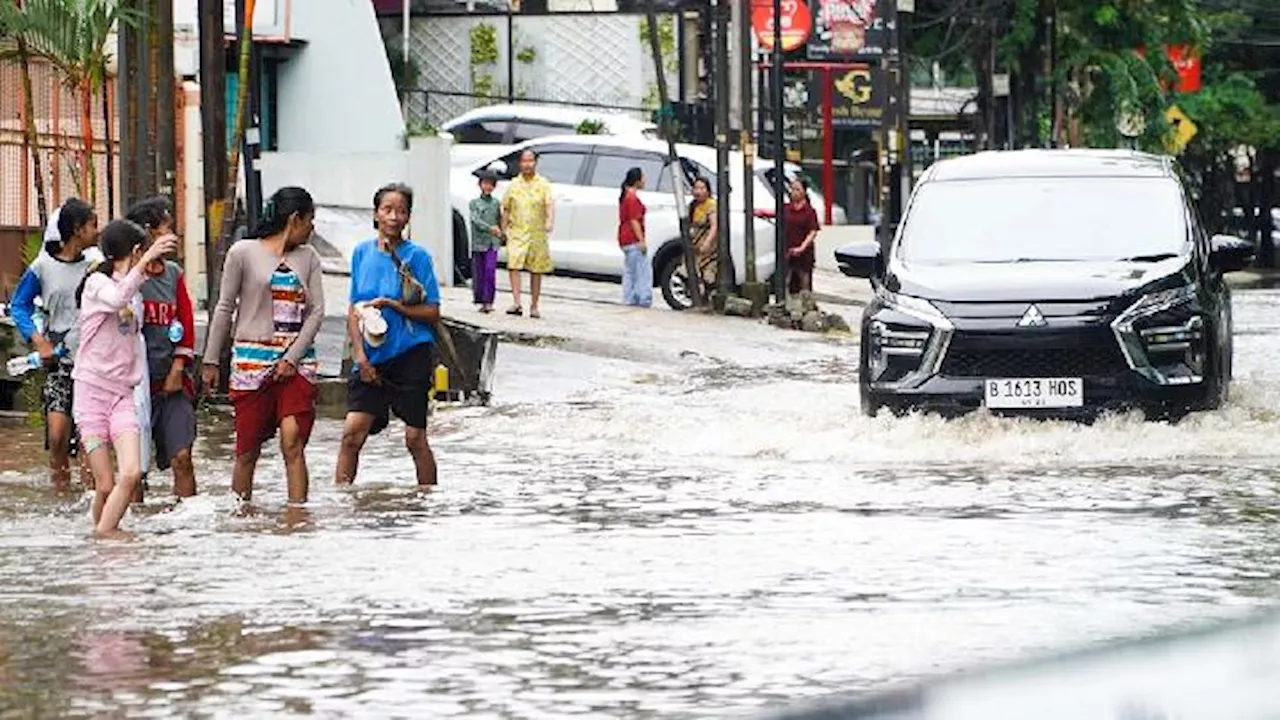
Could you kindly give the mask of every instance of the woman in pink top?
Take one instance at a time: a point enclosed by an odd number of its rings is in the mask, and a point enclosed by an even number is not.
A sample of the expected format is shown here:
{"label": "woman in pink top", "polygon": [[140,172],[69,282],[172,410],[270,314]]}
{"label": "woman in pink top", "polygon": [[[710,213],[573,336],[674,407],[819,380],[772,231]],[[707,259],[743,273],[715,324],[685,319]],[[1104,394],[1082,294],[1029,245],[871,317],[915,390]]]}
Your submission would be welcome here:
{"label": "woman in pink top", "polygon": [[[142,381],[145,361],[140,352],[139,337],[141,321],[132,308],[134,299],[146,277],[144,267],[176,249],[176,238],[170,234],[157,239],[144,253],[142,248],[148,237],[144,229],[128,220],[115,220],[102,229],[99,243],[105,259],[86,274],[76,293],[80,338],[72,374],[74,385],[72,413],[95,480],[96,491],[92,509],[96,536],[120,538],[119,523],[131,500],[141,476],[140,429],[133,389]],[[119,467],[119,484],[115,482],[109,444],[114,446]]]}

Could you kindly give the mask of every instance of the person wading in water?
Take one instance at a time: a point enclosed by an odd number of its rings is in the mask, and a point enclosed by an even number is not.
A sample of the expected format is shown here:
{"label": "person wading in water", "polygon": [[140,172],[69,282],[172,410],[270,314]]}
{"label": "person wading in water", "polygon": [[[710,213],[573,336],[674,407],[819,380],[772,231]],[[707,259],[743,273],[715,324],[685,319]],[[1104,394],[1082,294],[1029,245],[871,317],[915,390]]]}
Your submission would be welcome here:
{"label": "person wading in water", "polygon": [[279,429],[290,503],[306,503],[310,480],[304,451],[315,420],[318,362],[313,344],[324,317],[324,297],[320,256],[307,242],[313,232],[314,204],[309,192],[299,187],[283,187],[271,196],[253,235],[232,245],[227,254],[217,303],[203,357],[202,378],[206,393],[215,393],[219,382],[219,357],[232,336],[230,394],[235,412],[236,455],[231,488],[245,502],[251,501],[254,475],[262,447]]}
{"label": "person wading in water", "polygon": [[359,244],[352,255],[350,297],[347,327],[355,364],[348,382],[348,405],[335,479],[338,484],[354,483],[359,463],[359,455],[368,436],[387,428],[392,412],[405,423],[405,445],[413,459],[419,487],[437,484],[437,465],[426,434],[433,375],[433,326],[440,322],[440,292],[430,252],[403,236],[412,212],[413,190],[398,183],[379,188],[373,200],[378,238]]}
{"label": "person wading in water", "polygon": [[[31,348],[39,354],[48,373],[44,383],[42,396],[45,419],[45,439],[52,482],[57,491],[67,491],[70,486],[70,457],[77,453],[76,430],[72,417],[73,389],[72,371],[79,338],[79,310],[76,300],[76,290],[90,267],[103,257],[97,248],[98,221],[93,207],[78,198],[70,198],[56,211],[56,238],[46,242],[45,248],[23,275],[12,297],[11,314],[18,331]],[[39,327],[36,322],[36,298],[42,299],[44,319]]]}

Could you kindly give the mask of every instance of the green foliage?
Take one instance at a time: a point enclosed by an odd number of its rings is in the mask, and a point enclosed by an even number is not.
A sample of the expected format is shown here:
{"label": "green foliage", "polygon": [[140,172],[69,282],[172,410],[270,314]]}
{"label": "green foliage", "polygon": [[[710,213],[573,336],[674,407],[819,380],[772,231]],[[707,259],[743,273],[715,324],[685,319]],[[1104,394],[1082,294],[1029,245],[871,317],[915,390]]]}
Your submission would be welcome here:
{"label": "green foliage", "polygon": [[[10,37],[22,36],[32,57],[44,58],[58,68],[68,86],[78,88],[86,85],[95,90],[100,89],[106,77],[110,50],[107,41],[119,22],[133,26],[143,17],[140,13],[123,7],[115,0],[25,0],[20,7],[11,2],[0,2],[0,25]],[[0,53],[0,59],[11,59],[7,53]]]}
{"label": "green foliage", "polygon": [[494,25],[482,22],[472,27],[469,32],[470,46],[470,62],[473,67],[494,65],[498,62],[499,56],[497,37],[497,31]]}
{"label": "green foliage", "polygon": [[419,120],[411,120],[406,125],[405,137],[436,137],[439,133],[439,129],[434,125],[428,122]]}
{"label": "green foliage", "polygon": [[583,120],[576,128],[577,134],[584,135],[603,135],[608,134],[608,126],[604,121],[597,119],[589,118]]}
{"label": "green foliage", "polygon": [[490,98],[495,95],[496,83],[491,70],[498,62],[499,54],[496,28],[491,24],[482,22],[472,27],[469,32],[470,46],[470,76],[472,93],[483,98]]}
{"label": "green foliage", "polygon": [[405,130],[401,138],[403,148],[408,150],[411,138],[434,137],[439,136],[439,130],[435,125],[422,120],[412,119],[406,122]]}
{"label": "green foliage", "polygon": [[[1079,144],[1113,147],[1122,142],[1114,123],[1122,108],[1140,113],[1147,123],[1141,146],[1154,149],[1162,147],[1168,127],[1163,114],[1171,100],[1167,89],[1177,75],[1162,50],[1171,44],[1205,48],[1213,25],[1224,20],[1201,9],[1202,0],[917,0],[917,11],[911,20],[909,46],[925,65],[937,64],[950,76],[971,72],[982,78],[991,70],[992,53],[999,72],[1012,72],[1017,82],[1013,88],[1019,110],[1027,115],[1021,119],[1022,142],[1037,144],[1045,138],[1043,129],[1052,124],[1053,90],[1063,111],[1064,139]],[[984,97],[980,98],[979,112],[995,112]]]}
{"label": "green foliage", "polygon": [[30,265],[39,255],[43,248],[44,241],[42,235],[37,232],[27,236],[24,241],[22,249],[22,261],[24,265]]}
{"label": "green foliage", "polygon": [[[678,61],[674,18],[670,16],[665,16],[658,19],[658,30],[660,54],[663,60],[663,66],[668,73],[673,73],[677,71],[679,66]],[[639,24],[639,34],[645,57],[651,57],[648,19],[644,18]]]}
{"label": "green foliage", "polygon": [[535,48],[531,46],[526,46],[519,50],[516,55],[516,60],[523,64],[528,65],[533,64],[536,60],[537,56],[537,52]]}

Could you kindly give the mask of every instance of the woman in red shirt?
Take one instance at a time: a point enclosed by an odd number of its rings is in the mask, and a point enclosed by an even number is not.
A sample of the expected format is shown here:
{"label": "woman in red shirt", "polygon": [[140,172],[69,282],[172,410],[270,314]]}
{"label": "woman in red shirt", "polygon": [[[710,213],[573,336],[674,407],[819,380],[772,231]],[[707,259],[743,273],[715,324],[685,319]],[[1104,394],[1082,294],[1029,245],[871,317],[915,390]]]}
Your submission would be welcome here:
{"label": "woman in red shirt", "polygon": [[645,229],[645,207],[638,194],[645,183],[643,171],[636,166],[628,171],[622,184],[619,205],[618,241],[624,255],[623,298],[625,304],[640,307],[650,307],[652,303],[652,267],[647,256],[647,241]]}
{"label": "woman in red shirt", "polygon": [[815,261],[814,243],[820,227],[816,213],[808,198],[808,182],[802,178],[796,178],[790,185],[790,203],[784,206],[783,222],[788,254],[788,286],[790,294],[812,291],[812,278]]}

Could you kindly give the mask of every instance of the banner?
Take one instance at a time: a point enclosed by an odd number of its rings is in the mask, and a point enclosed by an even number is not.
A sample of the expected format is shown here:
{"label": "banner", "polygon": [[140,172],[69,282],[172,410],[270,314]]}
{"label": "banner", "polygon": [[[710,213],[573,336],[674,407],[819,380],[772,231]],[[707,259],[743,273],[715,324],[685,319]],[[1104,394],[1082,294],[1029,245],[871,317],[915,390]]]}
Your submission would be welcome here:
{"label": "banner", "polygon": [[[886,121],[888,103],[892,86],[888,72],[876,67],[860,66],[831,72],[832,95],[832,106],[831,110],[833,126],[838,129],[855,129],[878,128]],[[823,90],[821,84],[822,73],[815,73],[816,79],[809,89],[809,106],[816,123],[821,123],[823,116]]]}
{"label": "banner", "polygon": [[813,18],[813,30],[808,45],[808,58],[817,61],[847,61],[876,59],[888,53],[893,45],[893,33],[896,28],[892,0],[810,0],[810,7]]}

